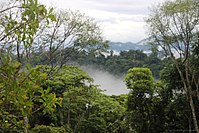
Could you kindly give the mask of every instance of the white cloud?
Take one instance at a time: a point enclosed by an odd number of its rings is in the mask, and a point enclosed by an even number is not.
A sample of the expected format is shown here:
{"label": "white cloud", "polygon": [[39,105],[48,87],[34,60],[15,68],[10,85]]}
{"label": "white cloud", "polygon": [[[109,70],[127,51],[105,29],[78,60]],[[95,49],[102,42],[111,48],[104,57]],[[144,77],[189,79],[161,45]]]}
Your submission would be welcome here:
{"label": "white cloud", "polygon": [[156,4],[165,1],[163,0],[39,0],[43,3],[49,6],[53,6],[59,8],[65,9],[78,10],[93,18],[101,25],[104,35],[108,40],[113,41],[122,41],[124,42],[129,41],[136,42],[141,40],[142,39],[146,38],[145,30],[144,25],[145,25],[144,20],[143,18],[147,16],[149,13],[148,7],[152,5],[152,4]]}
{"label": "white cloud", "polygon": [[144,22],[140,22],[126,21],[122,21],[117,23],[112,24],[114,23],[109,23],[107,22],[103,23],[103,28],[106,32],[104,33],[107,38],[108,39],[116,41],[128,42],[129,41],[134,41],[134,42],[138,40],[142,39],[145,31],[144,31],[143,27],[145,24]]}

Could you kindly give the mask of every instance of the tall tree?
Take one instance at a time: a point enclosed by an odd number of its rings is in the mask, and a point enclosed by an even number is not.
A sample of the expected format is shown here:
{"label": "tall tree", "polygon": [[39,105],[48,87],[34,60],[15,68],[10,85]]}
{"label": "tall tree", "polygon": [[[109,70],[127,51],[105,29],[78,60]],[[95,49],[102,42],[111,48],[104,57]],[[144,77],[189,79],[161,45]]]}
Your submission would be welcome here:
{"label": "tall tree", "polygon": [[125,78],[126,85],[130,90],[127,103],[128,106],[127,107],[129,114],[129,121],[131,126],[134,131],[135,132],[144,133],[148,133],[153,132],[150,127],[151,123],[151,108],[152,98],[154,90],[153,85],[153,79],[151,71],[147,68],[131,68],[133,69],[129,69],[127,74]]}
{"label": "tall tree", "polygon": [[[88,17],[82,13],[77,11],[65,10],[55,11],[56,20],[58,21],[50,23],[47,27],[45,23],[43,23],[43,24],[40,31],[34,41],[35,46],[40,46],[47,52],[43,52],[42,56],[46,56],[47,61],[44,63],[54,66],[59,65],[63,65],[69,59],[69,55],[70,55],[76,51],[80,51],[82,50],[99,52],[100,51],[104,51],[108,46],[108,42],[103,39],[101,30],[100,28],[94,20]],[[37,49],[34,51],[37,52]],[[42,55],[37,55],[40,56]]]}
{"label": "tall tree", "polygon": [[[198,90],[194,90],[192,86],[198,86],[199,82],[194,82],[194,81],[199,81],[199,77],[195,76],[195,70],[191,69],[190,58],[192,54],[192,46],[198,43],[199,17],[199,0],[175,0],[173,1],[168,1],[153,8],[151,14],[147,20],[150,36],[154,37],[153,38],[153,44],[156,48],[163,49],[166,55],[169,56],[177,69],[181,79],[183,83],[183,87],[192,112],[192,117],[196,132],[199,133],[198,122],[196,115],[195,103],[197,99],[193,99],[193,94],[195,93],[199,94]],[[184,70],[180,68],[181,65],[184,66]]]}
{"label": "tall tree", "polygon": [[[45,90],[41,87],[41,81],[46,79],[47,73],[42,73],[39,68],[32,69],[28,67],[26,68],[22,67],[21,63],[21,59],[20,55],[24,52],[28,58],[30,52],[28,48],[31,46],[39,27],[42,20],[49,22],[52,20],[55,21],[55,17],[52,13],[53,9],[47,10],[44,5],[39,4],[37,0],[11,0],[8,6],[1,8],[0,13],[1,14],[0,21],[0,47],[1,51],[0,55],[0,76],[1,74],[0,83],[0,92],[1,101],[0,103],[2,107],[0,111],[1,119],[0,123],[2,128],[14,129],[18,127],[23,128],[25,133],[27,133],[29,124],[29,118],[32,113],[42,108],[44,112],[52,111],[59,99],[56,98],[56,95],[49,92],[49,89]],[[16,53],[18,62],[14,61],[13,55]]]}
{"label": "tall tree", "polygon": [[[34,53],[40,54],[36,57],[45,56],[46,58],[45,64],[49,64],[53,66],[59,65],[63,65],[68,58],[68,56],[75,50],[73,49],[80,50],[94,51],[97,52],[104,51],[108,46],[108,42],[104,40],[102,36],[102,32],[100,28],[94,20],[81,13],[77,11],[63,10],[54,11],[53,8],[47,9],[45,6],[38,3],[38,0],[33,1],[29,0],[21,1],[23,0],[15,1],[10,0],[10,3],[6,4],[2,8],[0,12],[1,15],[0,20],[0,39],[1,49],[17,55],[17,61],[25,63],[30,63],[29,61]],[[70,48],[70,50],[66,52],[65,49],[67,49]],[[35,60],[34,56],[32,60]]]}
{"label": "tall tree", "polygon": [[[191,110],[189,104],[189,103],[186,99],[186,94],[184,93],[183,84],[179,74],[174,64],[170,63],[165,67],[161,73],[161,83],[163,83],[163,89],[161,89],[160,93],[162,100],[162,104],[165,111],[164,112],[166,120],[165,123],[165,128],[167,131],[171,131],[173,132],[177,131],[192,132],[194,128],[194,127],[191,115]],[[184,69],[182,65],[180,69]],[[198,106],[196,106],[197,111],[198,110]],[[198,112],[196,115],[198,116]],[[196,98],[196,96],[193,97]]]}

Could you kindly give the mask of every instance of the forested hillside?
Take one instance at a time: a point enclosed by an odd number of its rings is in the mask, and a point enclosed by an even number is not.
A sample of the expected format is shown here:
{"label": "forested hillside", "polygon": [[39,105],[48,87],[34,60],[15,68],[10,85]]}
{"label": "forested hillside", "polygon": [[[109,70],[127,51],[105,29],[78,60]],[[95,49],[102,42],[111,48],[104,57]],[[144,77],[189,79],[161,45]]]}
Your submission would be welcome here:
{"label": "forested hillside", "polygon": [[[198,10],[199,4],[198,0],[181,0],[167,1],[157,6],[154,6],[150,16],[146,20],[151,38],[150,42],[152,49],[151,54],[147,55],[143,51],[137,50],[121,51],[119,55],[114,55],[113,51],[107,52],[109,42],[102,37],[101,30],[97,23],[92,19],[79,12],[75,12],[70,10],[55,10],[52,8],[48,8],[41,4],[36,0],[10,0],[0,8],[0,103],[0,133],[167,133],[188,132],[199,133],[198,123],[199,115],[199,36],[199,14]],[[99,86],[93,84],[93,79],[85,72],[79,66],[91,65],[102,70],[124,78],[124,82],[129,90],[129,94],[113,95],[105,95]],[[164,58],[158,58],[159,51],[164,52]]]}
{"label": "forested hillside", "polygon": [[[98,53],[92,52],[94,51],[89,52],[85,50],[81,51],[73,50],[69,49],[65,49],[65,53],[70,53],[66,58],[65,64],[71,64],[79,66],[91,66],[103,71],[107,71],[114,75],[123,77],[126,73],[127,73],[128,69],[136,67],[145,67],[150,68],[152,72],[155,79],[159,79],[159,76],[160,72],[169,61],[170,60],[166,58],[162,59],[158,58],[157,52],[152,52],[152,53],[148,55],[144,53],[140,50],[135,50],[121,51],[118,55],[114,55],[113,51],[103,53],[103,52]],[[33,56],[33,58],[32,65],[41,64],[45,64],[48,62],[47,61],[45,56],[40,57],[40,51]],[[69,51],[73,51],[71,54]],[[45,54],[48,55],[48,53]]]}
{"label": "forested hillside", "polygon": [[117,52],[121,51],[132,50],[136,50],[149,51],[151,47],[149,46],[151,45],[147,45],[147,43],[149,40],[150,39],[146,39],[142,40],[137,43],[128,42],[124,43],[120,42],[110,42],[109,45],[110,46],[109,49],[115,51],[119,51]]}

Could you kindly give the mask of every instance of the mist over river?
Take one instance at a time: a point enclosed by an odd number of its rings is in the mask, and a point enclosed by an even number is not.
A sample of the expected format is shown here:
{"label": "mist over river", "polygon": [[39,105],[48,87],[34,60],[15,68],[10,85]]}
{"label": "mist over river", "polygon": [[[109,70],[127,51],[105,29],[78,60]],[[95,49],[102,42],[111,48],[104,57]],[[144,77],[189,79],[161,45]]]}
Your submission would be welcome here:
{"label": "mist over river", "polygon": [[94,79],[94,84],[96,85],[100,85],[99,89],[106,90],[102,93],[109,95],[117,95],[124,94],[128,93],[128,89],[126,87],[123,77],[119,77],[111,74],[108,72],[100,70],[95,67],[95,68],[91,66],[82,66],[81,68],[92,78]]}

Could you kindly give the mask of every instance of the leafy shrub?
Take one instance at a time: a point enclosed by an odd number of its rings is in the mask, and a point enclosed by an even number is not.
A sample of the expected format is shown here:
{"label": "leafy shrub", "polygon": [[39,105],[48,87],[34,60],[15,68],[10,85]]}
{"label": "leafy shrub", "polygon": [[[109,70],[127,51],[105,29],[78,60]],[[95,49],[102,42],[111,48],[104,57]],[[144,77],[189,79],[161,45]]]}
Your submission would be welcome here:
{"label": "leafy shrub", "polygon": [[60,127],[56,127],[41,125],[39,125],[37,126],[32,129],[31,128],[31,133],[67,133],[65,129],[66,128]]}

